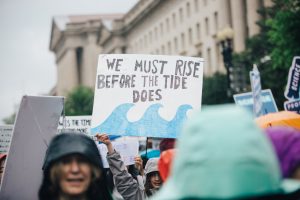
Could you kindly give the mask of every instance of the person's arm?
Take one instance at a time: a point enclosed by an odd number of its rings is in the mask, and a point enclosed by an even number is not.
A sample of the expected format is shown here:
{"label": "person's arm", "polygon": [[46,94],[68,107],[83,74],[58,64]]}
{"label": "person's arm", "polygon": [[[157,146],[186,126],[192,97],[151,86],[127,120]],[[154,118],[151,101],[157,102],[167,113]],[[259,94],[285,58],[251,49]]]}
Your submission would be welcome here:
{"label": "person's arm", "polygon": [[109,138],[106,134],[97,134],[96,136],[98,140],[105,144],[107,147],[108,151],[107,158],[109,166],[114,178],[115,184],[117,191],[121,194],[124,199],[125,200],[132,200],[141,199],[137,196],[140,195],[138,182],[135,180],[127,170],[127,169],[123,162],[119,153],[115,151]]}

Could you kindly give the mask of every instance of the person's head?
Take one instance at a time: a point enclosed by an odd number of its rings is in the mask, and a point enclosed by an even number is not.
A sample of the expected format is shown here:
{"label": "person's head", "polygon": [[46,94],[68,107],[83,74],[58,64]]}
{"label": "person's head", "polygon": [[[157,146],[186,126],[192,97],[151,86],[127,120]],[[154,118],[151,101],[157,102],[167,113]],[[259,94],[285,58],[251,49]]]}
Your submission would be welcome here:
{"label": "person's head", "polygon": [[70,198],[77,197],[75,198],[102,199],[108,199],[110,198],[105,181],[105,175],[102,163],[98,149],[94,141],[88,137],[82,134],[72,133],[63,133],[54,137],[49,146],[46,154],[43,168],[44,172],[44,178],[39,193],[40,200],[53,199],[60,198],[58,197]]}
{"label": "person's head", "polygon": [[151,196],[152,195],[154,191],[158,190],[161,186],[162,182],[158,169],[158,158],[150,158],[147,162],[145,168],[146,181],[145,184],[145,189],[147,196]]}
{"label": "person's head", "polygon": [[159,145],[159,148],[161,152],[165,151],[169,149],[173,149],[175,146],[175,142],[177,141],[173,138],[166,138],[162,139]]}
{"label": "person's head", "polygon": [[[271,144],[264,133],[257,126],[254,122],[253,117],[248,111],[233,105],[220,105],[218,106],[207,106],[190,118],[184,126],[183,130],[178,139],[176,155],[172,167],[172,174],[153,199],[242,199],[246,198],[265,199],[273,199],[269,196],[281,195],[287,193],[282,186],[282,181],[277,158]],[[296,188],[299,188],[300,184],[294,181],[289,183]]]}
{"label": "person's head", "polygon": [[4,172],[4,168],[7,155],[5,154],[0,154],[0,185],[1,183],[2,177]]}
{"label": "person's head", "polygon": [[291,127],[282,127],[278,126],[280,127],[272,127],[268,128],[265,130],[273,145],[280,164],[282,175],[285,178],[291,178],[300,180],[300,130],[295,129]]}

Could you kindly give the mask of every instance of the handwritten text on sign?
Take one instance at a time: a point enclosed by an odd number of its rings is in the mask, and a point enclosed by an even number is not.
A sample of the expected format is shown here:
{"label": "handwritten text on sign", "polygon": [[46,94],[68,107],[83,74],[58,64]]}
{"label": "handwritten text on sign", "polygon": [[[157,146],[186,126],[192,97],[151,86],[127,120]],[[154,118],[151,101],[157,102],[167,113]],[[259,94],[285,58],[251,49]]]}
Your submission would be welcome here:
{"label": "handwritten text on sign", "polygon": [[176,56],[147,55],[129,54],[109,54],[99,56],[98,68],[95,87],[95,95],[92,119],[92,133],[103,132],[116,135],[139,136],[166,137],[177,137],[181,125],[190,110],[199,110],[201,105],[203,67],[203,59],[190,57]]}
{"label": "handwritten text on sign", "polygon": [[13,126],[9,125],[4,125],[6,126],[0,126],[0,153],[7,153],[9,149],[9,147],[11,140],[12,136]]}

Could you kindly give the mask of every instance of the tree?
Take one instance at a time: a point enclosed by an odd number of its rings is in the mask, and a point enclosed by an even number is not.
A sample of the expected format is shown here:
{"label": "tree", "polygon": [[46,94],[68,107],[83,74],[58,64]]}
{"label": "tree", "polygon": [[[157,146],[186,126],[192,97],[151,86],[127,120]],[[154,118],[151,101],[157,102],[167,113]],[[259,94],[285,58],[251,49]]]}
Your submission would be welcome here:
{"label": "tree", "polygon": [[67,116],[82,115],[90,115],[92,114],[93,106],[94,93],[93,90],[87,87],[83,86],[79,86],[70,92],[67,96],[65,104],[65,113]]}
{"label": "tree", "polygon": [[9,125],[10,124],[14,124],[16,116],[16,113],[11,114],[9,117],[4,118],[3,121],[4,123]]}
{"label": "tree", "polygon": [[268,33],[269,40],[273,47],[271,51],[271,56],[273,63],[273,67],[276,69],[289,69],[292,62],[293,56],[300,56],[300,28],[299,30],[300,24],[300,0],[274,0],[274,5],[273,9],[277,11],[275,15],[266,22],[270,29]]}
{"label": "tree", "polygon": [[204,77],[203,80],[203,85],[202,100],[202,104],[208,105],[217,104],[221,104],[226,103],[233,102],[233,98],[231,96],[230,99],[227,95],[227,80],[226,75],[216,72],[212,77]]}
{"label": "tree", "polygon": [[[287,82],[288,73],[292,60],[292,58],[298,50],[295,46],[299,43],[300,32],[296,29],[300,26],[294,26],[300,21],[300,15],[296,21],[295,16],[295,11],[292,11],[291,6],[294,2],[298,6],[297,13],[299,13],[299,0],[274,0],[274,6],[270,8],[263,8],[258,11],[262,17],[262,19],[256,23],[260,26],[261,32],[257,35],[248,39],[246,43],[246,50],[233,56],[233,65],[245,68],[245,71],[249,72],[252,68],[253,63],[257,64],[261,75],[262,89],[271,89],[278,107],[279,109],[283,109],[283,102],[285,101],[284,94],[285,86]],[[272,59],[266,62],[262,62],[262,59],[270,55]],[[244,75],[247,76],[248,84],[250,84],[248,72]],[[295,22],[289,21],[288,23],[287,19],[292,20]],[[285,32],[290,29],[290,33]],[[285,5],[286,2],[289,5]]]}

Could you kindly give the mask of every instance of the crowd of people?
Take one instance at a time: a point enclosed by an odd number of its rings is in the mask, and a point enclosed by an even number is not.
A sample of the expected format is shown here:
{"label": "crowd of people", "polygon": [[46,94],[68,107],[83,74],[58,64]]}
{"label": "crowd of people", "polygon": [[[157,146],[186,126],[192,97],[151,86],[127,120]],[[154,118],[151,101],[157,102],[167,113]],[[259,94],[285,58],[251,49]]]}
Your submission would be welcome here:
{"label": "crowd of people", "polygon": [[43,179],[39,192],[39,200],[66,200],[70,199],[85,200],[108,200],[113,199],[136,200],[153,199],[157,200],[194,199],[300,199],[300,130],[290,127],[270,127],[266,129],[261,129],[256,125],[252,115],[247,111],[232,105],[222,105],[203,108],[201,112],[197,113],[187,121],[180,135],[176,140],[176,146],[174,139],[163,139],[160,145],[161,154],[158,158],[143,159],[139,156],[135,157],[134,165],[126,166],[122,160],[119,152],[115,150],[108,135],[102,132],[96,135],[97,140],[107,146],[108,152],[106,156],[109,165],[108,169],[104,168],[96,143],[91,139],[83,134],[63,133],[56,135],[52,140],[46,153],[43,168]]}

